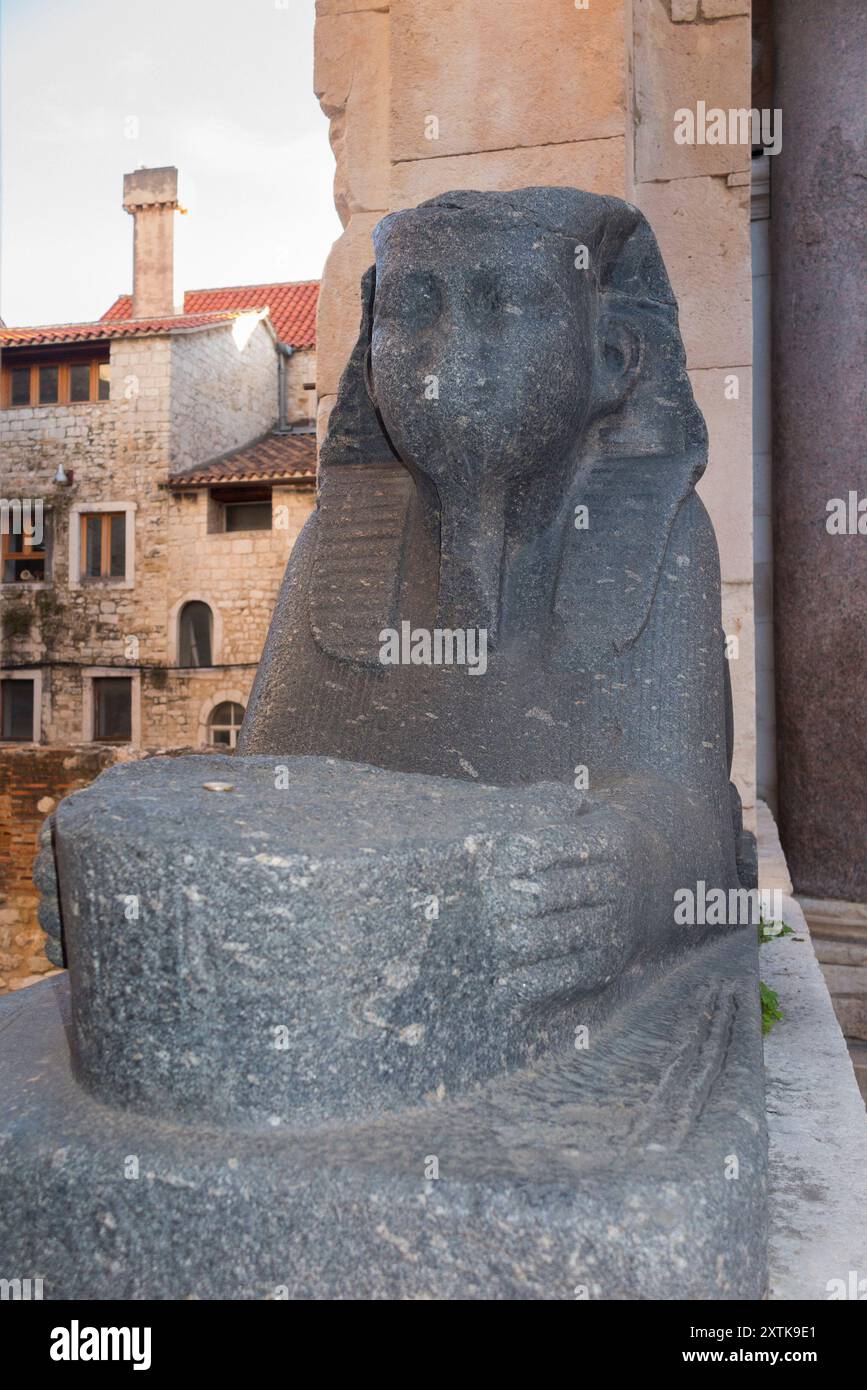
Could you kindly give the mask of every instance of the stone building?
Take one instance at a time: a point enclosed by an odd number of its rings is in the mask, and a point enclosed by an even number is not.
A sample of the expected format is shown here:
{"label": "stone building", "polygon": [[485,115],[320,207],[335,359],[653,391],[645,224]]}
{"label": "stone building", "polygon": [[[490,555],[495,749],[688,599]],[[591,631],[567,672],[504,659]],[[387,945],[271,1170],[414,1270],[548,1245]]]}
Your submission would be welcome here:
{"label": "stone building", "polygon": [[289,552],[313,504],[315,476],[315,282],[190,291],[177,312],[172,302],[172,219],[178,203],[176,170],[140,170],[124,179],[124,205],[135,221],[134,288],[91,324],[1,329],[0,497],[4,501],[0,638],[0,876],[0,980],[35,971],[41,951],[30,875],[38,823],[56,798],[89,780],[105,761],[157,749],[234,745]]}

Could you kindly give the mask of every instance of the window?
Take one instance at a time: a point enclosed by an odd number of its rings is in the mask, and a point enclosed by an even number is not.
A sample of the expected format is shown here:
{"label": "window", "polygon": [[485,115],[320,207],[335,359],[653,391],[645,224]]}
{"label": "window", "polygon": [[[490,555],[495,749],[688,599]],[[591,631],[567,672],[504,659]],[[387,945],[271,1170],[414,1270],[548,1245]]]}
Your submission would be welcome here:
{"label": "window", "polygon": [[223,702],[216,706],[211,714],[209,721],[209,727],[212,743],[234,749],[237,743],[237,739],[244,717],[244,708],[239,704],[232,702]]}
{"label": "window", "polygon": [[179,666],[184,667],[210,667],[212,663],[212,641],[213,617],[210,607],[202,601],[192,601],[185,604],[181,611],[179,619]]}
{"label": "window", "polygon": [[9,403],[13,406],[29,405],[31,392],[31,369],[27,367],[10,370],[8,377],[10,384],[10,396]]}
{"label": "window", "polygon": [[254,485],[226,485],[210,489],[209,531],[233,533],[253,531],[267,531],[272,529],[272,490],[270,486]]}
{"label": "window", "polygon": [[28,535],[24,526],[2,532],[2,567],[0,571],[0,583],[20,583],[45,582],[49,577],[49,552],[50,540],[49,516],[42,514],[42,533],[40,541],[36,542],[36,534]]}
{"label": "window", "polygon": [[74,364],[69,367],[69,397],[71,402],[81,402],[90,400],[90,382],[91,370],[89,364]]}
{"label": "window", "polygon": [[35,681],[31,678],[10,678],[0,680],[0,736],[3,740],[31,742],[35,741],[34,722],[36,704],[35,697]]}
{"label": "window", "polygon": [[231,503],[226,505],[225,512],[226,524],[225,528],[227,532],[233,532],[255,530],[270,530],[272,526],[272,509],[270,501],[266,502],[253,502]]}
{"label": "window", "polygon": [[84,357],[72,360],[45,362],[3,368],[2,403],[5,408],[24,406],[47,405],[107,401],[110,396],[110,366],[108,361]]}
{"label": "window", "polygon": [[132,680],[128,677],[100,677],[93,679],[93,740],[100,742],[129,742],[132,736]]}
{"label": "window", "polygon": [[38,404],[54,404],[59,402],[59,378],[60,370],[59,366],[39,366],[38,371]]}
{"label": "window", "polygon": [[115,578],[124,578],[126,573],[126,514],[122,512],[81,513],[81,536],[80,547],[82,579]]}

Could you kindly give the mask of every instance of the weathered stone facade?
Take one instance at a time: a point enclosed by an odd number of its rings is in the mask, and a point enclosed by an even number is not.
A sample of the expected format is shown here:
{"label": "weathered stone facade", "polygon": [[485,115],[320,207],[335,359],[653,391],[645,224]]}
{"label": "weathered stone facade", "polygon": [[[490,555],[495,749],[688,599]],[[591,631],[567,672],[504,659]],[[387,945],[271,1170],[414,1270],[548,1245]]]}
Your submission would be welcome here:
{"label": "weathered stone facade", "polygon": [[52,968],[43,951],[45,935],[36,918],[38,894],[31,878],[41,824],[62,796],[84,787],[117,758],[119,751],[105,746],[82,748],[44,748],[32,747],[3,748],[0,758],[0,924],[0,991],[48,972]]}
{"label": "weathered stone facade", "polygon": [[[2,789],[0,871],[0,989],[47,968],[35,915],[36,894],[30,881],[35,837],[49,803],[90,780],[108,762],[154,750],[203,747],[214,740],[208,719],[222,702],[245,707],[286,561],[315,499],[310,476],[267,484],[256,495],[271,499],[271,528],[228,530],[221,506],[207,486],[183,489],[168,480],[269,434],[278,416],[278,349],[269,315],[258,310],[187,328],[182,317],[152,337],[123,333],[110,339],[110,395],[107,401],[0,409],[0,497],[42,502],[49,547],[46,577],[0,584],[0,679],[32,678],[35,692],[34,744],[0,743]],[[126,573],[110,578],[81,578],[81,516],[109,511],[123,512],[126,537]],[[131,679],[131,737],[116,744],[96,742],[94,679],[128,675]],[[182,666],[178,624],[186,602],[208,603],[212,617],[211,665]],[[308,349],[286,358],[287,424],[297,429],[309,424],[316,355]],[[61,465],[69,482],[55,481]],[[17,360],[10,349],[3,365]]]}
{"label": "weathered stone facade", "polygon": [[[111,343],[111,400],[89,404],[0,411],[4,498],[42,498],[51,523],[52,553],[50,582],[3,585],[3,669],[42,669],[41,740],[48,743],[88,741],[86,683],[91,669],[126,668],[140,677],[140,711],[132,744],[148,748],[198,741],[201,704],[228,687],[246,697],[264,640],[276,592],[291,546],[312,506],[312,489],[274,489],[275,524],[271,530],[237,535],[208,528],[208,491],[188,497],[174,495],[164,485],[170,469],[189,467],[241,445],[272,427],[276,412],[276,357],[272,331],[257,315],[252,325],[236,319],[250,335],[243,347],[232,323],[154,338],[133,338]],[[134,543],[125,578],[81,581],[75,571],[78,515],[108,505],[132,508]],[[177,672],[176,626],[181,604],[194,596],[208,602],[214,614],[215,662],[232,669]],[[59,463],[73,478],[72,486],[56,486],[52,481]]]}
{"label": "weathered stone facade", "polygon": [[342,0],[317,0],[315,88],[330,124],[336,164],[335,201],[345,228],[326,263],[317,324],[320,440],[359,324],[359,277],[373,260],[370,232],[382,215],[452,189],[511,189],[528,185],[565,185],[626,198],[641,207],[656,233],[678,302],[692,386],[710,432],[710,464],[699,490],[712,515],[722,555],[724,629],[738,640],[731,667],[736,719],[735,775],[749,825],[755,821],[755,690],[752,589],[751,320],[749,221],[750,144],[679,144],[674,140],[675,112],[684,107],[750,108],[750,0],[591,0],[587,6],[554,0]]}

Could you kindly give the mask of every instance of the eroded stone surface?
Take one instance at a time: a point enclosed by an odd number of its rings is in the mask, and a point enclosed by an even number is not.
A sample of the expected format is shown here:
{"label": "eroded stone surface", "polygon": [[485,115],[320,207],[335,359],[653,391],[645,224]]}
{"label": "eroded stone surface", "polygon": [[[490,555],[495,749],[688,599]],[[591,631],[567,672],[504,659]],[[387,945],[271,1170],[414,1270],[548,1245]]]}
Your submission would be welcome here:
{"label": "eroded stone surface", "polygon": [[[672,926],[673,895],[679,879],[664,850],[674,812],[656,784],[622,783],[598,796],[551,784],[503,789],[452,779],[402,774],[331,759],[224,756],[152,759],[119,767],[61,805],[54,826],[74,1001],[73,1043],[78,1076],[100,1100],[155,1114],[239,1125],[306,1125],[333,1117],[353,1118],[455,1094],[572,1043],[576,1027],[603,1018],[648,972],[654,959],[697,945],[699,929]],[[710,829],[694,804],[679,825],[683,841]],[[642,882],[632,882],[638,855]]]}
{"label": "eroded stone surface", "polygon": [[[167,1123],[96,1103],[73,1081],[64,1036],[66,976],[0,1001],[0,1029],[11,1060],[0,1071],[2,1248],[12,1267],[44,1273],[46,1298],[549,1299],[761,1298],[764,1292],[765,1143],[754,970],[755,935],[742,932],[685,957],[681,966],[608,1030],[591,1031],[588,1050],[569,1049],[530,1071],[493,1083],[461,1101],[449,1099],[363,1124],[249,1134]],[[728,1180],[732,1153],[740,1159],[739,1181]]]}

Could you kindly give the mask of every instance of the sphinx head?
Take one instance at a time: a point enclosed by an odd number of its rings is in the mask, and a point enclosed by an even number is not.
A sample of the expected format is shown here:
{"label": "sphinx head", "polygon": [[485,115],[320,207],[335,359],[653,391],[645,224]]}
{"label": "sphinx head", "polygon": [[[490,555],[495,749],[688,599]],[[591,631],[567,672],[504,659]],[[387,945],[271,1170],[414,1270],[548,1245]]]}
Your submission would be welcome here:
{"label": "sphinx head", "polygon": [[376,278],[370,336],[368,389],[399,457],[441,486],[450,481],[471,484],[492,475],[504,483],[562,470],[581,448],[590,426],[621,411],[641,378],[649,323],[658,344],[660,322],[675,341],[670,365],[683,365],[675,303],[653,235],[639,211],[620,200],[560,188],[532,188],[506,193],[452,193],[384,219],[375,230]]}

